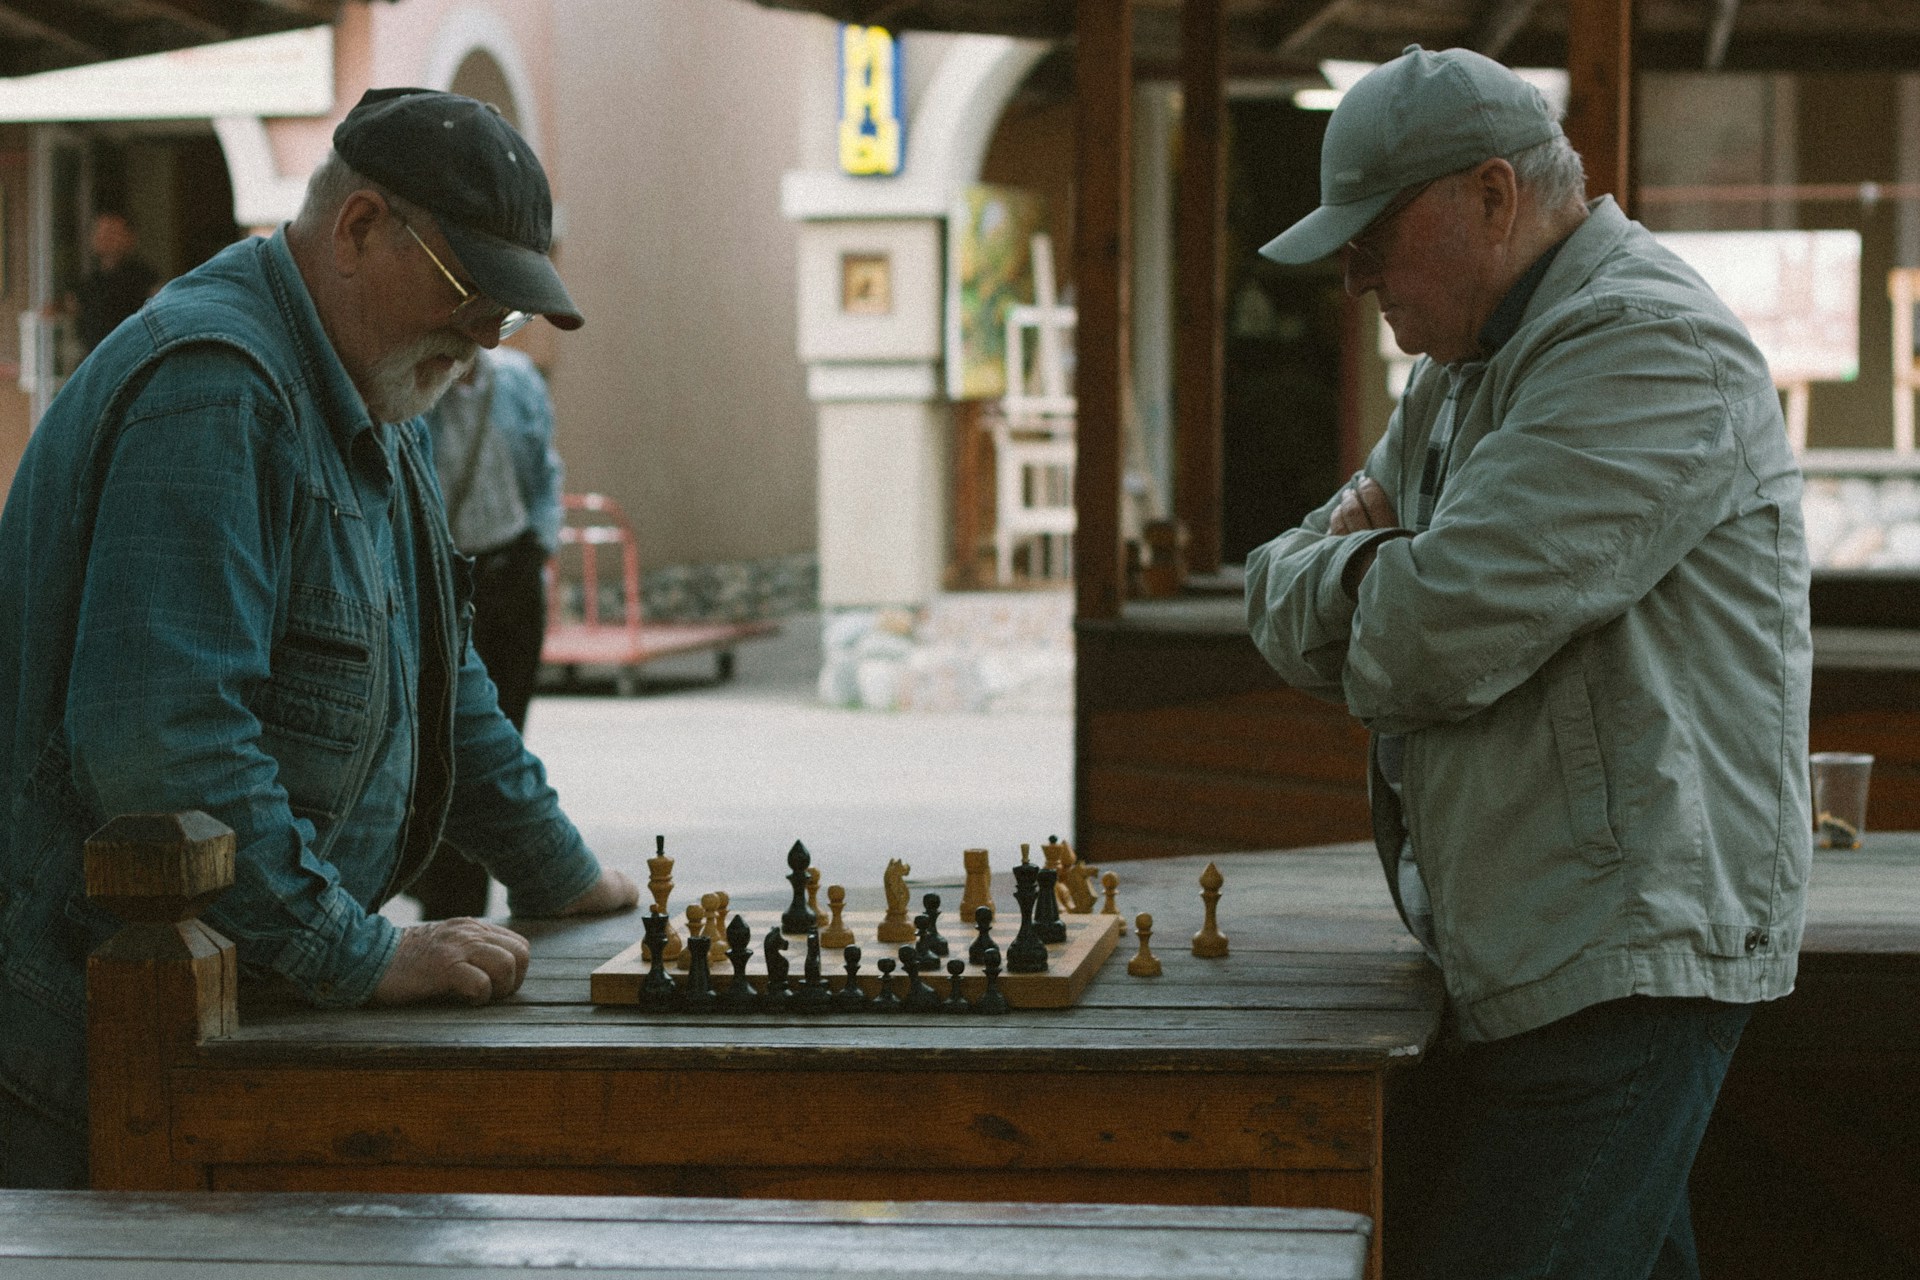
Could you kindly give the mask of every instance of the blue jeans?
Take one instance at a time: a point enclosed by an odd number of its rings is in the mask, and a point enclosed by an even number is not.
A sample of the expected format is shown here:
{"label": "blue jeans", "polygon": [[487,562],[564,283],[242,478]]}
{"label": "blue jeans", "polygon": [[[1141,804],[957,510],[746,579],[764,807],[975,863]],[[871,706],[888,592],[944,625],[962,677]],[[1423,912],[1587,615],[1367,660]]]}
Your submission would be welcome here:
{"label": "blue jeans", "polygon": [[4,1087],[0,1087],[0,1188],[21,1189],[85,1189],[88,1185],[88,1135],[51,1119],[20,1102]]}
{"label": "blue jeans", "polygon": [[1389,1150],[1403,1149],[1390,1168],[1385,1243],[1391,1275],[1421,1280],[1693,1280],[1699,1277],[1687,1191],[1689,1172],[1751,1006],[1692,999],[1634,997],[1596,1005],[1534,1031],[1490,1043],[1445,1043],[1397,1097]]}

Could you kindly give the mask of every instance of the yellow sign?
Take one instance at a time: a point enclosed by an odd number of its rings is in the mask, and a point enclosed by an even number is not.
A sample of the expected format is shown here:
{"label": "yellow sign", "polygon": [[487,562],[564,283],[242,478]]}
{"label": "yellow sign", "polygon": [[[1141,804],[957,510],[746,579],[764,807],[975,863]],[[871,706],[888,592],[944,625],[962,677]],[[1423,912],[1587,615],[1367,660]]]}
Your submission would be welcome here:
{"label": "yellow sign", "polygon": [[847,24],[841,28],[842,110],[839,132],[839,154],[841,170],[851,175],[890,176],[900,173],[903,156],[903,130],[899,114],[901,77],[898,45],[893,35],[884,28]]}

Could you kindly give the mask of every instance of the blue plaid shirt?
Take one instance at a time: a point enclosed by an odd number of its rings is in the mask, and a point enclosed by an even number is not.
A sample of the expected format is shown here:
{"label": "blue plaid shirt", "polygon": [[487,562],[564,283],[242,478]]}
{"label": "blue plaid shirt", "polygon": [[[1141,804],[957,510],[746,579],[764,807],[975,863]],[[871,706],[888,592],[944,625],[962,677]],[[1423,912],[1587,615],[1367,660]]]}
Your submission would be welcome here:
{"label": "blue plaid shirt", "polygon": [[451,549],[423,422],[375,425],[328,341],[282,234],[239,243],[169,287],[90,356],[52,405],[23,457],[0,526],[0,764],[10,820],[0,826],[0,1086],[37,1108],[77,1124],[85,1120],[84,961],[117,924],[84,898],[80,850],[86,836],[118,813],[203,809],[237,832],[236,883],[204,916],[235,943],[245,972],[278,975],[324,1006],[365,1003],[389,964],[398,934],[376,909],[411,877],[443,834],[505,882],[516,914],[551,914],[593,885],[600,870],[517,734],[497,710],[495,691],[466,640],[471,618],[467,563]]}

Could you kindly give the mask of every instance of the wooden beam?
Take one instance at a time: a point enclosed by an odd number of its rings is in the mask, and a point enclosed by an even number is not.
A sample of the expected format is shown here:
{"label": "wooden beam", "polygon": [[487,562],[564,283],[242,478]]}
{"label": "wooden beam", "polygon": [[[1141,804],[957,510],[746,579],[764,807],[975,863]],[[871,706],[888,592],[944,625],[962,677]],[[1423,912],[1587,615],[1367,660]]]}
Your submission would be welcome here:
{"label": "wooden beam", "polygon": [[1739,10],[1740,0],[1717,0],[1715,12],[1709,27],[1704,57],[1704,69],[1711,71],[1721,70]]}
{"label": "wooden beam", "polygon": [[1222,415],[1224,339],[1225,140],[1224,64],[1225,0],[1184,0],[1182,15],[1182,147],[1176,218],[1175,403],[1173,514],[1186,525],[1189,535],[1187,562],[1192,572],[1211,573],[1220,567],[1222,534]]}
{"label": "wooden beam", "polygon": [[101,61],[112,57],[113,24],[99,16],[81,17],[68,5],[54,3],[50,0],[5,0],[0,5],[0,27],[11,28],[31,38],[43,41],[82,61]]}
{"label": "wooden beam", "polygon": [[[119,13],[125,20],[142,20],[162,23],[188,33],[201,42],[218,42],[235,38],[242,33],[235,23],[217,16],[208,0],[120,0]],[[228,10],[230,20],[231,6],[225,6]]]}
{"label": "wooden beam", "polygon": [[1352,5],[1352,0],[1320,0],[1319,5],[1296,24],[1277,44],[1277,51],[1283,53],[1296,53],[1309,43],[1328,25]]}
{"label": "wooden beam", "polygon": [[1084,620],[1117,618],[1125,590],[1119,514],[1123,418],[1130,367],[1132,6],[1112,0],[1076,0],[1076,222],[1075,226],[1077,453],[1075,487],[1077,526],[1074,542],[1077,617]]}
{"label": "wooden beam", "polygon": [[1632,0],[1567,0],[1568,38],[1569,108],[1565,123],[1566,135],[1585,162],[1589,198],[1611,193],[1622,208],[1631,214],[1631,129],[1633,98]]}
{"label": "wooden beam", "polygon": [[1511,41],[1530,20],[1539,4],[1539,0],[1489,0],[1484,9],[1476,26],[1466,42],[1467,47],[1488,57],[1498,59]]}

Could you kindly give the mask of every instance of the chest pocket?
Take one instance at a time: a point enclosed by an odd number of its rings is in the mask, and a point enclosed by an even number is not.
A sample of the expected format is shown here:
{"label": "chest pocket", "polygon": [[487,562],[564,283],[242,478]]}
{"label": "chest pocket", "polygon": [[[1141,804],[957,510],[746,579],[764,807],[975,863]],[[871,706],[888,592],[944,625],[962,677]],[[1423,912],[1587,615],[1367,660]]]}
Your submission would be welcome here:
{"label": "chest pocket", "polygon": [[372,605],[321,587],[296,582],[291,586],[286,630],[272,650],[270,676],[257,697],[254,710],[262,724],[264,748],[279,763],[281,780],[296,815],[323,822],[339,815],[370,751],[375,698],[384,674],[383,615]]}

